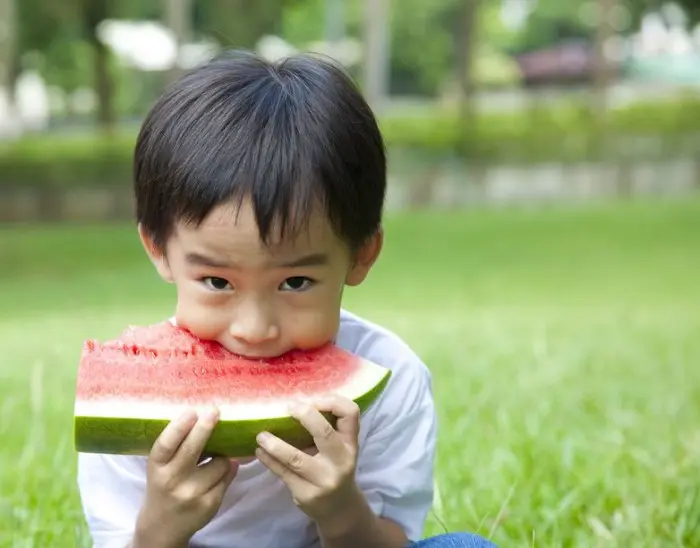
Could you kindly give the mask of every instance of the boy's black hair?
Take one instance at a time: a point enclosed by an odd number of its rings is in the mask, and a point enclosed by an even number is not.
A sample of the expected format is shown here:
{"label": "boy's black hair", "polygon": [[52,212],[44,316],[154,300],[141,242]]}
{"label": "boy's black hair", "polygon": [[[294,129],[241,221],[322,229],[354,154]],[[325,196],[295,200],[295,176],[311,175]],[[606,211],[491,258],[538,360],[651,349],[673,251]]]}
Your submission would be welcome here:
{"label": "boy's black hair", "polygon": [[163,248],[177,221],[198,224],[218,205],[250,198],[262,240],[269,243],[274,228],[283,237],[302,228],[315,204],[323,206],[334,230],[354,249],[380,228],[386,188],[386,161],[384,145],[374,114],[348,75],[336,64],[313,55],[296,55],[275,63],[268,62],[250,52],[230,51],[191,71],[166,90],[147,115],[140,131],[134,153],[134,186],[137,219],[158,247]]}

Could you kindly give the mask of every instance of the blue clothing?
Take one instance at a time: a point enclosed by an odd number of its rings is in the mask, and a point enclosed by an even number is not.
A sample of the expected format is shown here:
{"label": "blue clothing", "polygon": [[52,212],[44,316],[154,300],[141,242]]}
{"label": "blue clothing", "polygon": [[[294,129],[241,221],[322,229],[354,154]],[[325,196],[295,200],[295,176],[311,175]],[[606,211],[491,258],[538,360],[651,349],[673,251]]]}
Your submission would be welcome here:
{"label": "blue clothing", "polygon": [[496,544],[482,537],[473,534],[465,533],[451,533],[428,538],[420,541],[408,544],[407,548],[497,548]]}

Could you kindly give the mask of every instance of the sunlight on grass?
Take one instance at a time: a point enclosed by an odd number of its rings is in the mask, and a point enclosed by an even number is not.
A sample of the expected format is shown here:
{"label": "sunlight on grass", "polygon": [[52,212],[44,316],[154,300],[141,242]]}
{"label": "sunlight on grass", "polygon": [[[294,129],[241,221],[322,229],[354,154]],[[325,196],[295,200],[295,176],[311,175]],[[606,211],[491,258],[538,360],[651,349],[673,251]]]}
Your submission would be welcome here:
{"label": "sunlight on grass", "polygon": [[[700,448],[700,283],[700,202],[684,204],[629,205],[570,211],[403,215],[388,222],[386,251],[367,285],[348,292],[348,307],[401,333],[433,370],[436,399],[441,421],[436,483],[440,494],[425,533],[466,530],[492,536],[501,546],[700,546],[700,506],[697,483]],[[0,546],[88,546],[75,486],[72,438],[72,393],[77,359],[85,337],[111,338],[129,324],[157,321],[172,312],[172,287],[159,283],[137,244],[132,226],[98,229],[0,231],[0,388],[0,437]]]}

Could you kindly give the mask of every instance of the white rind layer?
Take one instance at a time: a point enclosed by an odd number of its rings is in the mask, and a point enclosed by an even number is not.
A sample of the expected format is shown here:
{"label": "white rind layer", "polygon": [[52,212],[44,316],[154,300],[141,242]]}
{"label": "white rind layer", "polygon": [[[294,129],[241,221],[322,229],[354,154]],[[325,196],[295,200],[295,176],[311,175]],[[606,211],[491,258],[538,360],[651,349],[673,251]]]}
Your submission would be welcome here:
{"label": "white rind layer", "polygon": [[[134,418],[139,419],[145,418],[171,420],[189,408],[201,410],[206,409],[206,404],[168,403],[160,403],[144,402],[137,398],[107,397],[101,399],[75,400],[74,417]],[[207,402],[219,406],[220,421],[244,421],[289,416],[288,405],[293,398],[306,397],[300,394],[290,394],[287,399],[248,401],[239,404],[227,402]],[[363,359],[361,365],[348,381],[329,392],[354,400],[359,398],[373,389],[389,374],[389,370]]]}

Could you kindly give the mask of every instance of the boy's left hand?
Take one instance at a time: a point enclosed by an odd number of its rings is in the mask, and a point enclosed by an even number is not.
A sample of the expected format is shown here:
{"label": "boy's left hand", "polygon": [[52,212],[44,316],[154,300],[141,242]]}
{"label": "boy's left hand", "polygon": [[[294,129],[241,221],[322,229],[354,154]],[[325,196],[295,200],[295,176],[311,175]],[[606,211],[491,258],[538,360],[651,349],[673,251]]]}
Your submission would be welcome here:
{"label": "boy's left hand", "polygon": [[[265,432],[257,437],[260,448],[255,452],[258,459],[288,486],[297,505],[321,527],[326,523],[335,523],[347,511],[353,512],[349,505],[356,500],[358,491],[355,481],[355,471],[357,459],[360,412],[359,407],[352,401],[336,395],[317,401],[314,406],[302,403],[291,407],[290,412],[313,436],[318,453],[312,456],[288,444],[277,437]],[[337,417],[336,429],[322,416],[321,411],[331,413]]]}

